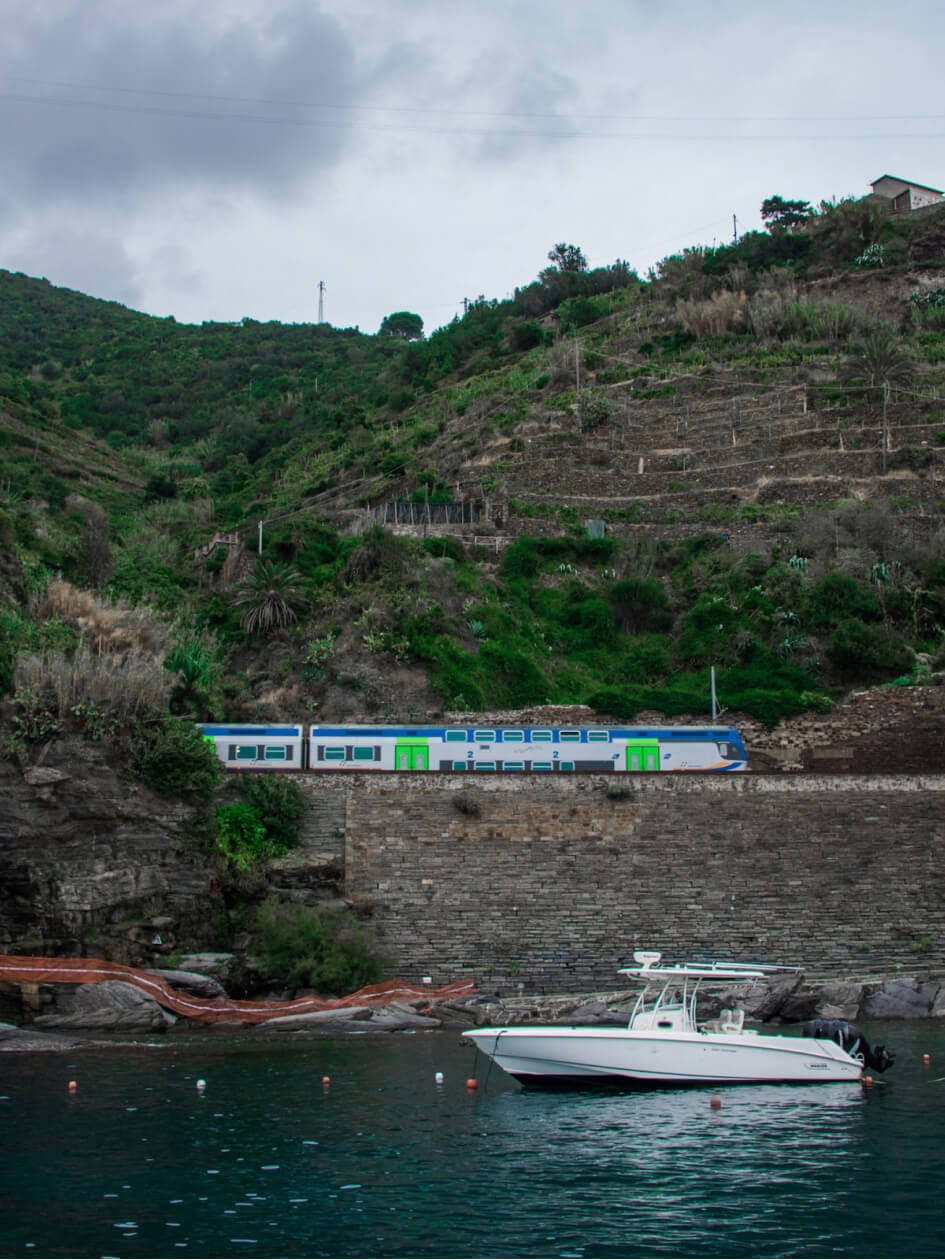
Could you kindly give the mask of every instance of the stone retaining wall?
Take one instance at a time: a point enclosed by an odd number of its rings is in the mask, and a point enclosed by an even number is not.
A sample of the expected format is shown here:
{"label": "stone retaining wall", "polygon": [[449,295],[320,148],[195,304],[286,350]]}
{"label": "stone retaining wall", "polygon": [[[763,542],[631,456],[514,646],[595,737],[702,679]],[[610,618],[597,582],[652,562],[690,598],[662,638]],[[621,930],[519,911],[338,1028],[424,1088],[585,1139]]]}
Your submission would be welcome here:
{"label": "stone retaining wall", "polygon": [[[615,968],[640,947],[661,949],[667,957],[703,952],[795,964],[828,976],[945,965],[945,776],[646,776],[632,780],[603,776],[528,778],[364,774],[344,777],[346,797],[346,895],[368,916],[393,973],[412,979],[428,974],[435,985],[468,973],[481,985],[541,992],[570,992],[612,987]],[[340,785],[341,775],[304,779],[314,796]]]}

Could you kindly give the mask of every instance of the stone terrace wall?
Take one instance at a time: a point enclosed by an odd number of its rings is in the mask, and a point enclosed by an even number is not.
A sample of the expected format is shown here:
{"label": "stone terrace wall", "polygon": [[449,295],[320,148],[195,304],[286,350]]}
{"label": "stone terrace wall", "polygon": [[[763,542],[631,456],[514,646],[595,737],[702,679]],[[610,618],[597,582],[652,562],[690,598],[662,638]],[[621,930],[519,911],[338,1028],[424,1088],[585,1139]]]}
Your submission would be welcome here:
{"label": "stone terrace wall", "polygon": [[[429,974],[435,985],[468,973],[485,989],[561,992],[618,987],[614,969],[640,947],[661,949],[668,958],[703,951],[805,966],[817,975],[945,966],[945,776],[647,776],[631,781],[605,776],[533,778],[367,775],[346,777],[346,893],[371,919],[392,973],[411,980]],[[337,785],[341,776],[308,776],[305,787],[316,794]]]}

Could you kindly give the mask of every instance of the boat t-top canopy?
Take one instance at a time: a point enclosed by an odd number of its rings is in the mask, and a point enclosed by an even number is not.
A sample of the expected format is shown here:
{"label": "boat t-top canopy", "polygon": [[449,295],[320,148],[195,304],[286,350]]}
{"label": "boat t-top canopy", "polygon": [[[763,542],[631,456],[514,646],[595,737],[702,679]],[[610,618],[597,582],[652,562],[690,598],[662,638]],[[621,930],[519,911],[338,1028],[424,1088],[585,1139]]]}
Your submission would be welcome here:
{"label": "boat t-top canopy", "polygon": [[677,979],[740,981],[762,978],[772,968],[763,968],[752,965],[731,962],[721,963],[685,963],[659,967],[661,953],[653,951],[636,951],[633,956],[639,967],[619,968],[618,974],[669,981]]}

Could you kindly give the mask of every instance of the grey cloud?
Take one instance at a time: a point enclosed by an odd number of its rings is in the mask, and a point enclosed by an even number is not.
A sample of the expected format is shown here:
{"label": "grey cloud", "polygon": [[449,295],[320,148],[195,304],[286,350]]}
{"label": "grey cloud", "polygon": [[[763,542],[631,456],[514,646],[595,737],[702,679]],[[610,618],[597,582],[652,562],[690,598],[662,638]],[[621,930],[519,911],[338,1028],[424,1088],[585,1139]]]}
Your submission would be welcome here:
{"label": "grey cloud", "polygon": [[520,156],[524,150],[534,150],[559,145],[562,139],[574,135],[578,127],[563,115],[575,107],[580,95],[577,83],[571,78],[540,63],[511,67],[506,72],[507,80],[492,98],[496,103],[496,117],[482,120],[485,131],[478,137],[476,147],[479,155],[486,160],[505,161]]}
{"label": "grey cloud", "polygon": [[134,262],[120,241],[95,224],[78,221],[66,225],[43,219],[31,222],[29,227],[6,242],[4,264],[11,269],[47,275],[54,283],[88,293],[101,293],[132,308],[142,305],[143,291]]}
{"label": "grey cloud", "polygon": [[[358,104],[372,82],[370,66],[356,68],[355,40],[312,3],[298,3],[250,20],[233,16],[214,26],[190,6],[149,10],[107,2],[94,7],[76,3],[23,12],[0,81],[0,120],[6,135],[0,162],[0,175],[25,198],[40,196],[71,203],[116,198],[121,205],[135,205],[143,194],[174,188],[226,187],[274,196],[290,195],[343,156],[353,116],[338,108]],[[330,102],[334,109],[302,108],[291,102]]]}

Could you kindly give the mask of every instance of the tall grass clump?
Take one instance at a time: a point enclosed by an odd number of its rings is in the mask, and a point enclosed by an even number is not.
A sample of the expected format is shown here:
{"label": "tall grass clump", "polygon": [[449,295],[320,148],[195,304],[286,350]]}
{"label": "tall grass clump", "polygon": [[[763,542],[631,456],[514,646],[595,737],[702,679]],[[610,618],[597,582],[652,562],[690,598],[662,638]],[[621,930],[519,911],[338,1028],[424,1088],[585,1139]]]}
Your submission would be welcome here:
{"label": "tall grass clump", "polygon": [[115,723],[124,725],[139,717],[166,709],[173,681],[154,656],[132,652],[121,655],[97,655],[83,643],[71,654],[58,649],[19,657],[14,672],[15,690],[30,689],[63,721],[80,706],[93,705]]}
{"label": "tall grass clump", "polygon": [[122,601],[107,601],[64,581],[49,582],[39,614],[42,619],[60,618],[67,623],[74,625],[93,651],[99,656],[128,652],[157,656],[164,651],[167,634],[165,626],[146,608],[130,606]]}
{"label": "tall grass clump", "polygon": [[748,300],[745,293],[722,290],[703,300],[688,298],[678,298],[675,308],[676,319],[685,331],[699,338],[707,336],[744,331],[748,310]]}

